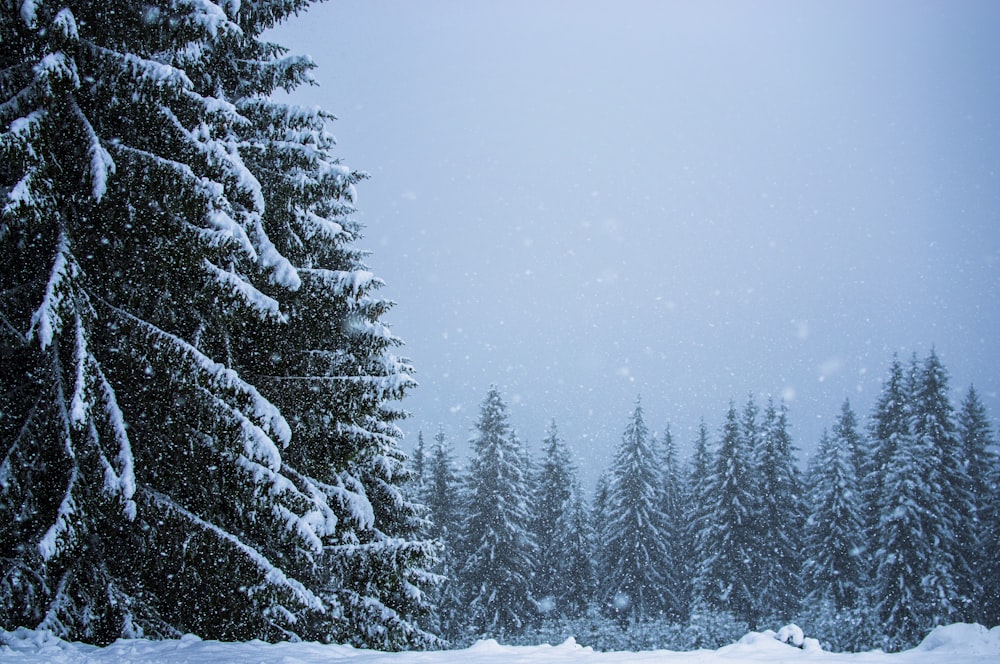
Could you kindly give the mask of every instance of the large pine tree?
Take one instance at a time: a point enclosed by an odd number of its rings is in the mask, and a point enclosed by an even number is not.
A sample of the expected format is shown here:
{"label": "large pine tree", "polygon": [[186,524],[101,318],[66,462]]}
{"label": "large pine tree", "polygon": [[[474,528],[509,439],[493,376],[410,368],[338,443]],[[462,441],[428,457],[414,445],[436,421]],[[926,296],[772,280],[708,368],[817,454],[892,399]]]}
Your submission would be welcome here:
{"label": "large pine tree", "polygon": [[997,564],[997,553],[1000,549],[1000,493],[998,483],[1000,470],[994,436],[985,407],[974,387],[970,387],[962,403],[957,418],[958,431],[968,472],[975,508],[974,529],[962,546],[972,553],[970,562],[973,566],[973,574],[981,583],[977,610],[972,618],[984,624],[993,625],[1000,622],[1000,568]]}
{"label": "large pine tree", "polygon": [[[849,437],[842,435],[847,427],[837,426],[838,433],[830,436],[824,431],[820,441],[816,458],[809,471],[809,517],[805,528],[804,547],[805,559],[802,576],[805,580],[806,605],[815,605],[827,600],[837,612],[853,609],[865,598],[864,531],[861,501]],[[843,416],[838,424],[845,424]]]}
{"label": "large pine tree", "polygon": [[668,535],[663,528],[661,478],[657,456],[644,419],[641,404],[638,399],[613,461],[607,491],[603,529],[599,536],[599,546],[604,549],[601,588],[603,607],[622,624],[650,619],[662,614],[675,615],[681,612],[681,600],[665,582],[665,570],[670,558],[667,546]]}
{"label": "large pine tree", "polygon": [[535,564],[536,547],[530,528],[530,490],[525,468],[525,455],[509,423],[507,408],[496,386],[490,388],[482,404],[471,443],[472,451],[466,483],[466,506],[457,573],[466,610],[466,625],[476,635],[490,634],[495,636],[517,634],[535,619],[536,611],[531,592],[531,577]]}
{"label": "large pine tree", "polygon": [[729,611],[755,629],[760,616],[760,598],[757,594],[759,579],[756,561],[756,529],[754,508],[756,501],[752,458],[734,405],[730,403],[706,494],[708,510],[701,534],[701,550],[704,555],[696,584],[700,594],[698,600],[717,610]]}
{"label": "large pine tree", "polygon": [[802,483],[795,453],[787,425],[787,410],[784,404],[776,407],[770,399],[766,407],[756,454],[758,510],[757,519],[757,551],[762,615],[785,621],[791,619],[801,590],[798,574],[802,564],[800,536],[805,518]]}
{"label": "large pine tree", "polygon": [[407,365],[389,352],[398,342],[378,320],[389,305],[372,294],[379,284],[360,262],[358,225],[348,220],[358,175],[332,158],[327,114],[274,104],[267,97],[278,85],[290,89],[307,79],[311,63],[259,38],[263,31],[311,3],[279,0],[248,3],[29,2],[5,6],[0,21],[0,124],[0,191],[5,197],[0,234],[3,356],[0,427],[5,480],[2,484],[2,623],[44,626],[71,638],[105,642],[122,635],[170,635],[191,631],[218,638],[282,638],[296,635],[391,647],[430,641],[411,620],[422,611],[419,587],[430,546],[412,540],[416,511],[397,491],[403,474],[391,404],[412,384]]}

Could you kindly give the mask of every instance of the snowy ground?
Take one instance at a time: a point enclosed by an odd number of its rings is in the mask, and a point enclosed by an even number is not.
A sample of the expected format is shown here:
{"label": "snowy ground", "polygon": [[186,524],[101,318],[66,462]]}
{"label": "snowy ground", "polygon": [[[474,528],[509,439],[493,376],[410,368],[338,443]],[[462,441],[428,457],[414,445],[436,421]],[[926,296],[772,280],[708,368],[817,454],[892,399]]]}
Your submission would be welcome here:
{"label": "snowy ground", "polygon": [[170,641],[122,640],[104,648],[62,641],[45,632],[22,630],[0,633],[0,662],[45,662],[55,664],[180,664],[244,664],[260,662],[288,664],[303,664],[341,662],[353,664],[554,664],[573,662],[588,664],[736,664],[740,662],[850,664],[997,664],[1000,660],[1000,626],[989,630],[979,625],[958,624],[936,629],[916,649],[894,654],[875,652],[852,654],[823,652],[814,640],[806,639],[800,648],[780,642],[773,632],[748,634],[736,644],[713,651],[676,652],[666,651],[601,653],[579,646],[571,640],[557,646],[516,647],[499,645],[493,641],[482,641],[468,649],[438,652],[381,653],[342,646],[307,643],[224,643],[202,640],[192,636]]}

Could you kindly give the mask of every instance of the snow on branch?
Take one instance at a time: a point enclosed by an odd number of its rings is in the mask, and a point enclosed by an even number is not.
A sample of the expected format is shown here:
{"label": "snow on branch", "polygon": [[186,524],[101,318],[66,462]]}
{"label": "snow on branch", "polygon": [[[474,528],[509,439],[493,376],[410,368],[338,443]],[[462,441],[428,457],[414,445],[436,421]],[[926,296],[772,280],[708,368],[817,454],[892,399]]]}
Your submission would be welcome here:
{"label": "snow on branch", "polygon": [[65,288],[64,281],[67,276],[76,276],[76,267],[69,250],[68,242],[65,233],[61,233],[57,245],[52,267],[41,304],[32,316],[27,336],[28,338],[37,337],[43,351],[50,345],[54,336],[60,332],[62,324],[59,310],[65,295]]}
{"label": "snow on branch", "polygon": [[252,385],[243,380],[237,372],[214,361],[186,341],[101,299],[103,304],[148,335],[166,342],[177,351],[180,358],[190,363],[189,369],[206,375],[217,388],[228,390],[245,401],[252,415],[260,421],[264,432],[274,435],[282,444],[287,445],[291,439],[291,429],[277,407],[269,401]]}
{"label": "snow on branch", "polygon": [[268,583],[286,589],[302,604],[316,611],[325,612],[326,608],[321,600],[300,582],[289,577],[257,550],[243,542],[239,538],[216,525],[208,522],[178,504],[165,495],[147,487],[142,487],[141,492],[162,508],[179,516],[205,531],[232,545],[249,559],[263,575]]}
{"label": "snow on branch", "polygon": [[78,469],[75,462],[71,468],[69,481],[62,500],[58,509],[55,521],[49,528],[38,544],[38,549],[44,561],[48,561],[60,550],[60,538],[71,529],[73,516],[76,511],[76,505],[73,493],[78,477]]}
{"label": "snow on branch", "polygon": [[136,486],[134,466],[134,459],[125,421],[124,416],[118,405],[114,389],[98,366],[96,371],[103,401],[104,411],[111,426],[118,449],[116,458],[119,468],[117,473],[109,463],[105,473],[105,484],[107,488],[121,496],[124,502],[124,513],[129,520],[134,520],[136,513],[136,506],[133,499]]}
{"label": "snow on branch", "polygon": [[204,264],[208,273],[214,277],[217,282],[232,292],[265,317],[272,317],[282,322],[286,322],[287,318],[280,310],[279,303],[274,299],[264,294],[243,277],[230,270],[223,270],[205,258]]}
{"label": "snow on branch", "polygon": [[384,282],[368,270],[340,271],[316,268],[299,268],[300,272],[321,282],[335,295],[352,297],[357,301],[370,288],[383,286]]}

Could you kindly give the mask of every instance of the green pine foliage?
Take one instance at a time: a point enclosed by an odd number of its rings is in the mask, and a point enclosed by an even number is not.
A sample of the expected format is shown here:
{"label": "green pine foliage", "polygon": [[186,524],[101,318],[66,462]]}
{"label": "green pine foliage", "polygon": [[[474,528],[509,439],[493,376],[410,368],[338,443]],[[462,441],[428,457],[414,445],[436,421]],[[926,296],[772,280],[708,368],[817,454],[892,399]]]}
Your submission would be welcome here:
{"label": "green pine foliage", "polygon": [[662,480],[655,448],[645,423],[641,405],[638,399],[613,461],[607,491],[603,528],[599,535],[599,546],[604,549],[604,564],[601,581],[601,601],[604,609],[621,624],[637,623],[665,612],[679,611],[680,599],[672,594],[673,589],[666,583],[666,567],[670,561],[667,547],[668,535],[664,530],[661,497]]}
{"label": "green pine foliage", "polygon": [[359,226],[349,219],[359,175],[333,158],[328,114],[272,103],[268,94],[306,82],[311,63],[259,38],[263,31],[306,7],[310,2],[39,2],[6,4],[0,21],[0,137],[2,210],[0,214],[0,335],[5,363],[0,392],[2,624],[45,627],[64,637],[104,643],[120,636],[169,636],[187,632],[225,639],[309,637],[391,648],[434,642],[415,622],[423,610],[421,589],[433,546],[414,539],[417,510],[397,489],[405,479],[392,404],[413,384],[407,363],[391,354],[399,342],[380,321],[390,304],[374,295],[380,282],[363,268]]}
{"label": "green pine foliage", "polygon": [[531,513],[529,479],[525,469],[525,455],[510,425],[506,404],[495,386],[490,388],[482,404],[471,444],[473,455],[470,460],[465,493],[467,499],[456,574],[461,587],[467,629],[476,635],[498,635],[518,634],[536,619],[536,606],[531,594],[531,577],[534,570],[537,548],[529,526]]}

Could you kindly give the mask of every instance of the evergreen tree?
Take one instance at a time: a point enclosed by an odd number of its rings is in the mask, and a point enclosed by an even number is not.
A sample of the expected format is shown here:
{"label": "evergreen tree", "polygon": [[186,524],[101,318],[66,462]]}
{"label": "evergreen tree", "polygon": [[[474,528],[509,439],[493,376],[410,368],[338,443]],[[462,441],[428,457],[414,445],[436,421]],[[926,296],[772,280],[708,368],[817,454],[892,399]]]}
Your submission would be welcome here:
{"label": "evergreen tree", "polygon": [[984,624],[993,625],[1000,622],[1000,573],[998,569],[996,552],[1000,550],[1000,524],[997,520],[998,486],[998,459],[994,447],[994,435],[985,409],[975,388],[970,386],[957,417],[958,433],[967,467],[976,512],[974,522],[976,527],[968,541],[962,541],[962,548],[972,554],[973,576],[981,581],[979,612],[973,618]]}
{"label": "evergreen tree", "polygon": [[704,419],[700,419],[698,435],[690,465],[687,484],[686,521],[686,540],[689,553],[690,583],[688,595],[692,602],[703,602],[708,595],[709,588],[699,585],[708,580],[704,564],[710,557],[708,536],[712,516],[710,504],[711,497],[712,455],[708,446],[708,431]]}
{"label": "evergreen tree", "polygon": [[561,511],[552,536],[551,548],[562,553],[555,563],[555,576],[557,582],[552,589],[551,596],[554,600],[552,608],[561,616],[569,618],[578,618],[584,615],[590,606],[596,584],[594,560],[593,527],[581,489],[574,479],[566,504]]}
{"label": "evergreen tree", "polygon": [[851,446],[851,437],[843,435],[850,427],[851,420],[843,413],[832,437],[824,431],[820,441],[818,452],[809,474],[811,491],[809,498],[810,512],[806,527],[804,546],[805,554],[803,577],[807,582],[806,605],[815,605],[825,600],[830,601],[837,612],[853,609],[865,598],[866,576],[862,557],[864,533],[861,505]]}
{"label": "evergreen tree", "polygon": [[650,619],[661,614],[680,615],[680,600],[665,583],[665,567],[669,562],[661,508],[661,477],[658,471],[658,460],[644,420],[641,404],[638,400],[615,456],[608,485],[605,510],[606,518],[600,544],[604,549],[605,566],[602,571],[602,595],[604,607],[622,624]]}
{"label": "evergreen tree", "polygon": [[430,527],[430,535],[441,543],[442,551],[437,564],[432,570],[442,578],[433,592],[437,628],[440,633],[450,638],[457,636],[464,619],[459,587],[456,578],[456,549],[459,544],[462,520],[459,476],[455,468],[451,447],[447,442],[444,431],[440,429],[435,437],[426,465],[427,480],[424,485],[422,499],[427,508]]}
{"label": "evergreen tree", "polygon": [[547,601],[557,610],[561,609],[558,595],[562,595],[563,580],[561,576],[561,564],[568,552],[562,550],[556,545],[558,540],[558,529],[566,520],[566,513],[572,506],[570,502],[574,480],[574,473],[568,450],[558,434],[556,423],[551,421],[543,445],[543,456],[538,476],[535,480],[535,507],[532,528],[533,535],[538,546],[537,565],[534,576],[533,594],[541,601]]}
{"label": "evergreen tree", "polygon": [[3,353],[12,370],[0,376],[0,423],[6,479],[0,488],[3,531],[2,624],[48,627],[61,636],[101,642],[121,636],[164,636],[193,631],[211,638],[344,638],[385,648],[433,641],[410,621],[421,611],[419,586],[429,546],[411,539],[416,507],[403,501],[397,486],[403,476],[391,403],[411,385],[407,366],[388,351],[399,343],[378,320],[389,304],[370,295],[379,283],[360,264],[357,224],[347,220],[359,175],[332,159],[327,114],[277,105],[267,98],[276,87],[292,88],[308,79],[309,59],[282,56],[283,48],[260,40],[261,33],[310,3],[278,0],[251,4],[82,2],[63,7],[35,1],[0,16],[2,121],[0,187],[5,197],[0,234]]}
{"label": "evergreen tree", "polygon": [[793,446],[787,428],[787,411],[784,405],[777,409],[770,399],[766,408],[756,453],[758,506],[757,519],[757,544],[761,607],[762,615],[786,621],[792,618],[800,592],[799,572],[803,562],[800,552],[799,536],[805,519],[802,483]]}
{"label": "evergreen tree", "polygon": [[687,587],[690,574],[688,569],[686,539],[684,516],[684,484],[678,464],[676,448],[669,424],[664,431],[658,451],[661,481],[660,492],[661,525],[666,553],[664,564],[664,585],[668,596],[676,597],[676,604],[668,611],[668,617],[675,621],[683,620],[687,612]]}
{"label": "evergreen tree", "polygon": [[752,469],[751,452],[747,447],[747,438],[743,435],[735,407],[731,401],[723,429],[706,496],[709,510],[701,537],[701,551],[705,554],[697,583],[701,595],[698,599],[716,610],[729,611],[755,629],[760,617],[758,588],[758,571],[756,567],[754,495],[755,485]]}
{"label": "evergreen tree", "polygon": [[950,401],[947,372],[933,348],[921,367],[914,393],[910,427],[918,448],[931,450],[934,474],[926,478],[928,482],[939,481],[940,501],[933,505],[937,529],[928,533],[937,543],[937,554],[934,560],[935,568],[930,571],[924,583],[929,585],[928,594],[935,599],[934,624],[944,624],[965,619],[971,615],[980,590],[978,581],[973,574],[971,559],[976,531],[975,525],[977,512],[971,480],[967,471],[965,451],[960,437],[953,407]]}
{"label": "evergreen tree", "polygon": [[880,508],[885,502],[885,480],[890,470],[889,464],[897,448],[909,435],[909,398],[901,364],[895,355],[891,364],[888,378],[884,383],[870,421],[869,433],[871,444],[871,454],[866,472],[858,478],[862,490],[867,540],[873,544],[877,541],[880,518]]}
{"label": "evergreen tree", "polygon": [[524,454],[509,424],[507,408],[496,387],[491,387],[481,407],[475,435],[471,440],[473,455],[470,461],[467,482],[467,502],[458,572],[467,617],[466,624],[477,634],[507,635],[520,633],[534,618],[535,606],[531,596],[531,575],[535,564],[536,546],[528,526],[530,521],[527,478],[524,472]]}
{"label": "evergreen tree", "polygon": [[908,381],[911,391],[906,412],[909,434],[893,445],[880,502],[879,545],[876,555],[876,608],[885,629],[885,649],[895,650],[914,645],[931,627],[956,620],[965,609],[964,602],[972,582],[965,552],[959,549],[960,531],[968,526],[962,523],[971,511],[968,476],[960,459],[961,449],[947,392],[947,375],[933,350],[921,369]]}

